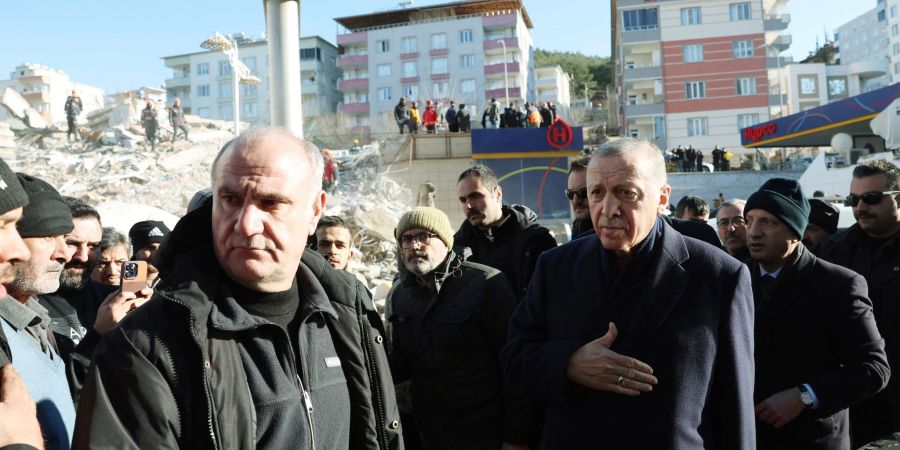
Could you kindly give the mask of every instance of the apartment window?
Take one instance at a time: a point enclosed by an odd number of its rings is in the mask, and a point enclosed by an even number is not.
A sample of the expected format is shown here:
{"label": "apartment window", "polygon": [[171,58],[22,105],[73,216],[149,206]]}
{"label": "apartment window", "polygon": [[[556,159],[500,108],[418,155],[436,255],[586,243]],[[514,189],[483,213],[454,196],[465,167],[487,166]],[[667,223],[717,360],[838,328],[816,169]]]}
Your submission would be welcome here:
{"label": "apartment window", "polygon": [[894,74],[900,74],[900,63],[895,63],[894,66]]}
{"label": "apartment window", "polygon": [[407,37],[402,39],[402,53],[412,53],[417,52],[417,39],[414,37]]}
{"label": "apartment window", "polygon": [[197,88],[197,93],[198,97],[207,97],[210,95],[210,91],[208,83],[203,85],[199,85]]}
{"label": "apartment window", "polygon": [[419,98],[419,85],[403,85],[403,95],[409,100],[415,100]]}
{"label": "apartment window", "polygon": [[251,56],[242,58],[241,59],[245,66],[252,71],[256,71],[257,67],[256,62],[256,57],[254,56]]}
{"label": "apartment window", "polygon": [[898,28],[898,24],[893,24],[891,27],[891,36],[894,37],[900,34],[900,28]]}
{"label": "apartment window", "polygon": [[243,84],[245,85],[241,85],[241,95],[244,96],[250,96],[257,95],[258,93],[258,85],[253,85]]}
{"label": "apartment window", "polygon": [[209,63],[200,63],[196,65],[197,76],[198,75],[205,75],[209,74]]}
{"label": "apartment window", "polygon": [[391,92],[390,88],[380,88],[377,90],[378,98],[381,101],[391,100]]}
{"label": "apartment window", "polygon": [[699,117],[697,118],[687,118],[688,132],[688,136],[708,136],[708,117]]}
{"label": "apartment window", "polygon": [[218,63],[218,75],[221,76],[225,76],[230,75],[231,71],[229,62],[226,60],[220,60]]}
{"label": "apartment window", "polygon": [[695,81],[691,82],[685,82],[685,97],[688,99],[694,99],[705,98],[706,94],[705,81]]}
{"label": "apartment window", "polygon": [[745,2],[743,3],[738,3],[730,4],[730,17],[731,21],[744,21],[751,20],[751,6],[749,2]]}
{"label": "apartment window", "polygon": [[447,62],[447,58],[436,58],[432,60],[431,73],[434,74],[446,74],[448,69]]}
{"label": "apartment window", "polygon": [[684,52],[683,61],[686,63],[703,61],[703,44],[694,44],[692,45],[685,45],[683,48],[683,54]]}
{"label": "apartment window", "polygon": [[758,124],[759,119],[758,114],[742,114],[737,116],[738,122],[738,129],[750,127]]}
{"label": "apartment window", "polygon": [[300,59],[304,61],[310,61],[314,60],[321,61],[321,49],[317,47],[312,48],[300,48]]}
{"label": "apartment window", "polygon": [[208,119],[211,118],[210,113],[210,108],[208,107],[200,107],[195,111],[197,111],[197,115],[202,118]]}
{"label": "apartment window", "polygon": [[417,62],[413,61],[406,61],[402,63],[402,77],[406,78],[409,77],[413,77],[417,76]]}
{"label": "apartment window", "polygon": [[756,79],[753,77],[747,77],[745,78],[738,78],[736,81],[736,95],[741,96],[752,95],[756,95]]}
{"label": "apartment window", "polygon": [[379,77],[386,77],[391,75],[391,68],[390,64],[379,64],[376,68],[376,75]]}
{"label": "apartment window", "polygon": [[377,40],[375,44],[377,54],[378,53],[386,53],[390,51],[390,41],[388,40]]}
{"label": "apartment window", "polygon": [[697,25],[701,24],[701,18],[700,7],[692,7],[690,8],[681,8],[681,24],[684,26],[693,25]]}
{"label": "apartment window", "polygon": [[878,10],[877,17],[878,22],[882,22],[886,21],[886,12],[883,10],[879,11]]}
{"label": "apartment window", "polygon": [[733,42],[733,54],[734,58],[738,59],[745,58],[749,58],[754,56],[753,40],[737,40]]}
{"label": "apartment window", "polygon": [[469,43],[473,41],[473,34],[472,30],[461,30],[459,33],[459,42],[462,43]]}
{"label": "apartment window", "polygon": [[432,83],[432,95],[437,98],[444,98],[449,97],[449,86],[448,82],[444,81],[445,82],[436,82]]}
{"label": "apartment window", "polygon": [[447,38],[446,33],[435,34],[431,35],[431,49],[443,49],[447,47]]}
{"label": "apartment window", "polygon": [[460,58],[460,67],[474,67],[475,65],[475,55],[473,54],[469,54],[465,55],[461,55]]}
{"label": "apartment window", "polygon": [[623,25],[624,31],[637,31],[641,30],[654,29],[658,28],[658,12],[657,8],[645,8],[643,9],[636,9],[623,11]]}
{"label": "apartment window", "polygon": [[817,95],[817,80],[815,76],[799,76],[800,92],[801,95]]}
{"label": "apartment window", "polygon": [[894,5],[890,7],[890,16],[891,18],[895,18],[897,15],[897,5]]}
{"label": "apartment window", "polygon": [[242,104],[241,113],[243,117],[249,118],[253,118],[257,117],[258,113],[257,104],[256,102],[243,102]]}
{"label": "apartment window", "polygon": [[218,118],[222,120],[229,120],[233,119],[233,112],[232,105],[228,104],[223,105],[219,105],[218,110]]}
{"label": "apartment window", "polygon": [[892,51],[895,56],[899,54],[900,54],[900,43],[894,43],[892,46]]}
{"label": "apartment window", "polygon": [[460,89],[462,93],[474,93],[476,90],[476,81],[473,79],[465,79],[467,80],[462,80],[460,85]]}
{"label": "apartment window", "polygon": [[225,82],[227,83],[218,83],[218,93],[220,98],[232,98],[232,87],[231,83]]}
{"label": "apartment window", "polygon": [[832,97],[842,97],[847,95],[847,83],[846,79],[840,78],[832,78],[827,80],[829,96]]}

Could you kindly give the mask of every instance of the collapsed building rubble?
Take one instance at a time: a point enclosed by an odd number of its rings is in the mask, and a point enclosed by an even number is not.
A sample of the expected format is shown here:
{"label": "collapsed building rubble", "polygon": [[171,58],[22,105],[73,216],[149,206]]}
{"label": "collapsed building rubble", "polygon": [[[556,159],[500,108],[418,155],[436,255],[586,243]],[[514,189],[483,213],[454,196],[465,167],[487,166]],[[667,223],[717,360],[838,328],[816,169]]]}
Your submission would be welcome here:
{"label": "collapsed building rubble", "polygon": [[[112,225],[126,232],[130,223],[149,218],[169,222],[185,213],[186,205],[195,192],[209,186],[211,164],[217,152],[233,135],[232,123],[187,116],[191,141],[168,142],[172,132],[163,110],[159,112],[161,141],[153,151],[146,141],[139,121],[142,102],[128,98],[86,116],[82,122],[80,143],[68,144],[63,128],[49,124],[45,127],[21,127],[22,119],[10,119],[0,124],[0,151],[14,169],[42,178],[58,188],[61,194],[80,198],[102,210],[104,225]],[[380,310],[397,270],[396,242],[392,234],[400,217],[413,203],[410,191],[387,177],[383,170],[379,145],[375,144],[337,151],[340,181],[328,196],[326,214],[339,215],[348,222],[354,237],[354,245],[358,250],[349,268],[365,277]],[[20,120],[12,130],[6,125],[11,121]],[[11,141],[15,133],[14,148],[9,148]]]}

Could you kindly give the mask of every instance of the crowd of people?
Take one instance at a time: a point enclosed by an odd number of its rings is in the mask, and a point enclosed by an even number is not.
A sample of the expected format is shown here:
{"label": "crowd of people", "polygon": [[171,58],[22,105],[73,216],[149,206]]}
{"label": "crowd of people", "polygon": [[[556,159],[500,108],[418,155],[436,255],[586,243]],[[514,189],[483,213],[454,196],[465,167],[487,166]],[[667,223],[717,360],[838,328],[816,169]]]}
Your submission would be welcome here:
{"label": "crowd of people", "polygon": [[[381,320],[363,278],[349,270],[354,232],[341,217],[325,216],[324,161],[317,147],[281,129],[253,128],[223,146],[213,162],[209,189],[197,193],[173,230],[158,221],[136,222],[127,235],[103,226],[98,211],[80,200],[61,196],[50,184],[0,164],[0,288],[0,445],[19,444],[19,448],[113,448],[576,449],[619,448],[838,449],[853,448],[900,430],[900,390],[889,371],[900,359],[897,298],[900,282],[900,169],[886,161],[869,162],[856,167],[846,199],[858,223],[838,231],[837,210],[826,202],[808,198],[795,180],[771,178],[745,200],[717,198],[710,209],[701,197],[684,197],[669,216],[671,190],[662,153],[650,142],[628,138],[610,142],[571,163],[565,193],[575,214],[571,241],[561,246],[528,207],[505,203],[498,177],[488,166],[475,165],[458,175],[457,194],[465,220],[455,230],[444,210],[420,205],[402,215],[395,230],[398,271]],[[122,267],[136,260],[148,263],[147,283],[126,290]]]}
{"label": "crowd of people", "polygon": [[[427,134],[433,134],[442,130],[451,133],[470,133],[472,124],[471,114],[466,104],[457,105],[454,100],[450,100],[445,108],[440,102],[427,99],[424,111],[420,109],[417,101],[409,101],[402,96],[394,108],[393,117],[401,133],[417,134],[422,127]],[[526,102],[522,107],[512,103],[502,106],[496,98],[492,98],[482,112],[480,123],[484,129],[509,128],[531,128],[548,127],[558,118],[557,107],[553,102],[533,103]]]}

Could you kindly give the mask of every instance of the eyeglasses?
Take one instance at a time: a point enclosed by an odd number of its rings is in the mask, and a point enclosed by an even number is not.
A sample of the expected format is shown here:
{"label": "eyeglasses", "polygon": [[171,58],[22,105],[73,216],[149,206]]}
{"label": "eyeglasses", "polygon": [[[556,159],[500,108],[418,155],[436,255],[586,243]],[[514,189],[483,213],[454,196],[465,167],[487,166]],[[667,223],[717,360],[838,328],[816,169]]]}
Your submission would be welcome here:
{"label": "eyeglasses", "polygon": [[724,218],[717,220],[716,224],[720,228],[724,229],[730,226],[734,226],[736,228],[745,227],[747,224],[743,217],[739,216],[731,219]]}
{"label": "eyeglasses", "polygon": [[583,199],[587,199],[587,191],[586,186],[585,188],[575,189],[566,189],[565,192],[566,197],[571,201],[576,195]]}
{"label": "eyeglasses", "polygon": [[886,191],[882,192],[876,191],[868,192],[860,195],[850,194],[844,199],[845,206],[856,207],[861,199],[867,205],[876,205],[880,203],[885,196],[900,194],[900,191]]}
{"label": "eyeglasses", "polygon": [[425,232],[412,235],[407,234],[401,235],[400,239],[400,243],[402,248],[407,249],[413,247],[413,241],[421,245],[421,246],[425,246],[429,245],[431,239],[438,236],[436,234]]}

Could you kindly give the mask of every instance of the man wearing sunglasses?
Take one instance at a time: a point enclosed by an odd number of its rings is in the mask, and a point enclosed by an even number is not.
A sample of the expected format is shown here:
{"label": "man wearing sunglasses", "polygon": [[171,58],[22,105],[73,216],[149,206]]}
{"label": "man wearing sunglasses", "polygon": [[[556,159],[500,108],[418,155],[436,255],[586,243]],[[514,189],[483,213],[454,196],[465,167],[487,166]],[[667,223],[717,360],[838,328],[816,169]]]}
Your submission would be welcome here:
{"label": "man wearing sunglasses", "polygon": [[590,214],[587,197],[586,180],[587,166],[589,162],[589,157],[581,157],[571,162],[568,177],[567,187],[565,194],[572,207],[574,218],[571,234],[572,240],[585,235],[593,234],[593,226],[590,219]]}
{"label": "man wearing sunglasses", "polygon": [[[822,258],[844,266],[862,275],[867,282],[877,325],[884,339],[890,367],[900,368],[900,275],[900,169],[892,163],[880,159],[859,164],[854,170],[846,203],[851,208],[857,224],[823,241],[818,252]],[[900,430],[900,381],[893,377],[884,391],[852,408],[850,412],[853,448],[857,448],[867,443]]]}
{"label": "man wearing sunglasses", "polygon": [[392,311],[388,319],[392,324],[391,367],[395,382],[410,380],[414,415],[424,448],[501,448],[509,450],[526,447],[530,428],[530,410],[527,403],[503,381],[499,364],[499,352],[505,343],[508,324],[516,302],[511,286],[504,275],[496,269],[465,261],[463,256],[453,250],[454,239],[448,218],[442,211],[429,207],[418,207],[400,217],[396,232],[404,267],[392,296]]}

